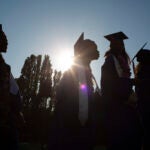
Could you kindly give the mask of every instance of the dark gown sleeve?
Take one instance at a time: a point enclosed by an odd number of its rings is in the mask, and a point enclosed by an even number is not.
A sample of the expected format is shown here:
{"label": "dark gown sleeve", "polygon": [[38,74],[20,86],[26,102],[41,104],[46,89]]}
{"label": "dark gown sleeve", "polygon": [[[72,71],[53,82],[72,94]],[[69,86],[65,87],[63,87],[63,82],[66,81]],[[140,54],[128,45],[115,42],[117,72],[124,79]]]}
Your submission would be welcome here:
{"label": "dark gown sleeve", "polygon": [[142,99],[142,101],[144,100],[149,101],[150,97],[150,87],[149,89],[150,85],[150,64],[145,65],[144,63],[142,66],[141,64],[141,69],[139,70],[137,74],[137,78],[139,81],[140,82],[136,84],[135,89],[138,96],[138,98],[141,102]]}
{"label": "dark gown sleeve", "polygon": [[106,57],[105,61],[101,69],[101,85],[102,95],[107,95],[113,93],[112,88],[113,90],[112,86],[113,86],[115,82],[114,80],[116,80],[118,78],[117,73],[115,69],[113,57],[111,56],[107,56],[109,57]]}
{"label": "dark gown sleeve", "polygon": [[56,110],[55,108],[56,114],[57,114],[59,118],[61,118],[67,122],[68,118],[73,119],[72,115],[73,116],[75,117],[73,118],[76,118],[78,111],[78,105],[79,105],[77,100],[78,98],[78,90],[76,80],[74,79],[72,74],[71,71],[67,71],[63,76],[58,87],[57,86],[56,97],[56,102],[57,100],[56,106]]}
{"label": "dark gown sleeve", "polygon": [[62,106],[65,105],[66,96],[66,92],[65,92],[67,87],[67,83],[69,79],[67,79],[67,73],[65,73],[60,81],[60,82],[57,87],[56,90],[56,101],[55,112],[57,113],[63,111],[62,109],[66,106]]}

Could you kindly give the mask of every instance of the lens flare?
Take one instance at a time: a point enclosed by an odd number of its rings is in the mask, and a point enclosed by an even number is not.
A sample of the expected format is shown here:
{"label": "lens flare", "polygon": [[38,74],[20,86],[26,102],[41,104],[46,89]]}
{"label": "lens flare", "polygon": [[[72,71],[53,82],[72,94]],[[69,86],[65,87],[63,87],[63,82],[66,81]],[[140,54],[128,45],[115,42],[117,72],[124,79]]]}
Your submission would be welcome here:
{"label": "lens flare", "polygon": [[86,84],[80,84],[80,89],[84,91],[88,88],[87,87]]}

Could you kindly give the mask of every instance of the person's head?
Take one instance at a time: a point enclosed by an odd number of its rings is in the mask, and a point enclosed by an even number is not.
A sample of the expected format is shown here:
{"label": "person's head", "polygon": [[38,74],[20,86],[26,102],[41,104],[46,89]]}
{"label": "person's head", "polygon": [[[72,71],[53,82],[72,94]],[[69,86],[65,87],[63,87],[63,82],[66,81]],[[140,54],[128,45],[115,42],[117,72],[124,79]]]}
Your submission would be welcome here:
{"label": "person's head", "polygon": [[6,52],[7,50],[8,43],[7,38],[5,34],[2,29],[2,25],[0,23],[0,52]]}
{"label": "person's head", "polygon": [[84,34],[82,33],[81,35],[74,46],[74,50],[75,60],[76,58],[81,60],[83,61],[92,62],[90,61],[95,60],[99,58],[99,51],[97,50],[97,46],[95,42],[89,39],[85,39],[84,41]]}
{"label": "person's head", "polygon": [[136,54],[135,58],[136,56],[136,60],[140,63],[145,64],[150,64],[150,50],[146,49],[142,49]]}
{"label": "person's head", "polygon": [[[150,50],[148,49],[141,49],[141,51],[140,49],[134,57],[132,61],[134,61],[135,57],[137,62],[137,63],[135,67],[135,77],[138,78],[139,74],[144,66],[150,66]],[[142,73],[146,74],[148,73],[146,72],[150,70],[148,68],[147,71],[145,70],[146,71]]]}
{"label": "person's head", "polygon": [[129,38],[122,32],[119,32],[115,33],[104,36],[110,43],[110,47],[109,51],[107,51],[105,55],[107,56],[108,53],[111,53],[115,55],[121,55],[127,57],[128,57],[127,53],[126,52],[124,43],[123,39],[124,40]]}

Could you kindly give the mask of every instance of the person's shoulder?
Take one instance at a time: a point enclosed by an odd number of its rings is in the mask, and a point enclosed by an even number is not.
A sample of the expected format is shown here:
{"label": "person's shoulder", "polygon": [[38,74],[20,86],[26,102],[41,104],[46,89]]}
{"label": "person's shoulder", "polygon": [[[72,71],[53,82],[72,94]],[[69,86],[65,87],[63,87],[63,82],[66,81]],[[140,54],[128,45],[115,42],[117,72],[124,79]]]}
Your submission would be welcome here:
{"label": "person's shoulder", "polygon": [[61,83],[64,82],[68,82],[66,81],[70,80],[71,76],[72,76],[71,71],[70,69],[64,72],[60,81]]}
{"label": "person's shoulder", "polygon": [[63,73],[63,76],[72,76],[76,74],[77,72],[77,66],[73,65],[74,66],[71,66],[68,70]]}
{"label": "person's shoulder", "polygon": [[105,57],[105,62],[109,63],[113,63],[114,61],[114,55],[112,54],[110,54]]}
{"label": "person's shoulder", "polygon": [[0,63],[0,68],[5,71],[9,71],[10,73],[11,68],[9,64],[5,63],[5,61]]}
{"label": "person's shoulder", "polygon": [[64,72],[62,78],[62,82],[68,82],[66,83],[74,82],[75,81],[76,83],[77,77],[77,67],[76,66],[72,66],[71,68]]}
{"label": "person's shoulder", "polygon": [[70,69],[66,71],[63,73],[62,79],[66,79],[71,76],[71,73]]}
{"label": "person's shoulder", "polygon": [[64,90],[69,88],[67,87],[71,87],[69,86],[73,84],[75,80],[74,73],[73,74],[74,70],[70,69],[66,71],[65,71],[62,76],[61,81],[60,79],[59,83],[57,87],[57,91],[58,89],[61,90],[59,89]]}
{"label": "person's shoulder", "polygon": [[114,55],[113,54],[109,54],[104,58],[109,59],[113,59]]}

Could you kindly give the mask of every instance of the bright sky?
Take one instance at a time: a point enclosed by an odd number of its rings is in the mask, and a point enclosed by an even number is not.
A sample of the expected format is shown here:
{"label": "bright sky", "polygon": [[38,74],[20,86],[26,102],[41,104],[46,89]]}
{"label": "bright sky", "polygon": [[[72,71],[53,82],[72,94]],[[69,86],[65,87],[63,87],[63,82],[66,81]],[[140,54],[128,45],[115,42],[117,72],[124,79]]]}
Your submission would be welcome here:
{"label": "bright sky", "polygon": [[[48,54],[50,57],[52,62],[53,68],[60,69],[60,67],[56,57],[60,56],[59,54],[66,51],[71,53],[69,54],[73,57],[73,48],[74,44],[82,32],[84,32],[85,39],[90,39],[94,40],[97,44],[100,52],[100,56],[99,60],[92,62],[91,67],[99,85],[100,80],[101,72],[100,70],[104,60],[104,55],[105,51],[109,48],[109,43],[105,38],[104,40],[104,35],[120,31],[122,31],[130,38],[124,42],[129,55],[131,59],[138,50],[145,42],[149,42],[145,48],[150,49],[150,0],[0,0],[0,23],[3,24],[3,29],[7,36],[9,44],[7,53],[3,55],[6,61],[11,67],[12,72],[15,77],[19,77],[23,65],[26,58],[32,54],[36,55],[41,54],[43,55]],[[65,59],[67,59],[64,55]]]}

